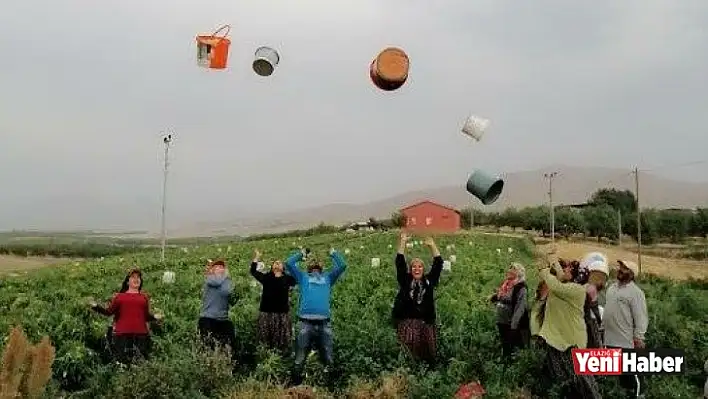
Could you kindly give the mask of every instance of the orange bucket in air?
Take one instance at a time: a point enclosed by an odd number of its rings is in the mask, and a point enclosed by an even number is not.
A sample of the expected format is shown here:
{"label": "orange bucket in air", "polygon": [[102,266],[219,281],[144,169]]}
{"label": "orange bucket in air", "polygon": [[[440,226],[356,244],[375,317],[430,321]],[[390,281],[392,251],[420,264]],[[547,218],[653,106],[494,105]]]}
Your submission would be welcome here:
{"label": "orange bucket in air", "polygon": [[392,91],[401,87],[407,81],[409,70],[409,59],[406,53],[401,49],[393,47],[389,47],[381,51],[373,61],[370,66],[370,76],[373,83],[379,88],[386,91]]}
{"label": "orange bucket in air", "polygon": [[[196,36],[197,48],[197,62],[199,66],[212,69],[225,69],[227,65],[229,48],[231,42],[226,37],[230,31],[230,25],[224,25],[210,35],[200,35]],[[226,28],[226,33],[221,36],[215,36],[220,32]]]}

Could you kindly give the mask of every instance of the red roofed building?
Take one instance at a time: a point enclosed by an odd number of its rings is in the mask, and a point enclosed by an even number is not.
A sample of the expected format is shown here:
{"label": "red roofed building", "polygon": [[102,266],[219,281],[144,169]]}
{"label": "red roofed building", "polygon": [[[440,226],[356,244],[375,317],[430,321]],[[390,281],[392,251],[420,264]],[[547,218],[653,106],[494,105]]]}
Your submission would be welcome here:
{"label": "red roofed building", "polygon": [[406,207],[400,210],[405,219],[405,228],[411,230],[421,230],[444,233],[453,233],[461,230],[461,217],[459,211],[453,208],[438,204],[434,202],[426,200]]}

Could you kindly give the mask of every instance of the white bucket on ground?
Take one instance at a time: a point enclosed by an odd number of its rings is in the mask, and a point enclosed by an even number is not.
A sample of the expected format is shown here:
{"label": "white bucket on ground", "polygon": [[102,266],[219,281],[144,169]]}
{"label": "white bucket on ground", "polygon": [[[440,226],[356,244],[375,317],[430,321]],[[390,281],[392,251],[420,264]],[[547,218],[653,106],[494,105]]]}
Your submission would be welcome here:
{"label": "white bucket on ground", "polygon": [[374,267],[379,267],[380,265],[380,258],[371,258],[371,266]]}
{"label": "white bucket on ground", "polygon": [[168,284],[170,284],[174,283],[175,279],[175,273],[172,271],[164,271],[162,279],[163,283]]}
{"label": "white bucket on ground", "polygon": [[450,261],[447,260],[443,262],[443,270],[446,271],[451,271],[451,267],[452,265]]}
{"label": "white bucket on ground", "polygon": [[258,48],[255,52],[255,58],[252,65],[253,70],[257,74],[261,76],[269,76],[272,74],[279,63],[280,57],[277,51],[267,46],[263,46]]}
{"label": "white bucket on ground", "polygon": [[456,255],[450,255],[449,260],[451,263],[455,263],[456,261]]}

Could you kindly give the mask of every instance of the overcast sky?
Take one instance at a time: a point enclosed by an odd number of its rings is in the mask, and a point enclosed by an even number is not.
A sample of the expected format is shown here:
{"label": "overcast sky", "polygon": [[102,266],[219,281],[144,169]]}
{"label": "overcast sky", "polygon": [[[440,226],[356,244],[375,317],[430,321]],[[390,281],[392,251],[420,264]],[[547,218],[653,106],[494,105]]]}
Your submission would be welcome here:
{"label": "overcast sky", "polygon": [[[503,173],[558,164],[619,167],[664,165],[708,158],[708,77],[708,3],[704,0],[597,0],[593,2],[484,0],[297,0],[123,1],[64,0],[4,2],[0,16],[0,173],[1,188],[0,228],[159,227],[162,169],[161,129],[174,128],[177,138],[171,153],[168,208],[173,220],[191,221],[305,207],[332,202],[362,202],[414,189],[464,183],[472,167]],[[368,66],[377,52],[390,44],[404,48],[412,59],[409,82],[397,92],[378,91],[368,80]],[[194,35],[210,33],[226,22],[232,25],[229,68],[220,72],[197,68]],[[266,44],[278,49],[283,60],[270,78],[257,77],[250,68],[255,48]],[[477,144],[459,133],[469,112],[492,120],[486,136]],[[705,165],[665,172],[678,178],[705,179]]]}

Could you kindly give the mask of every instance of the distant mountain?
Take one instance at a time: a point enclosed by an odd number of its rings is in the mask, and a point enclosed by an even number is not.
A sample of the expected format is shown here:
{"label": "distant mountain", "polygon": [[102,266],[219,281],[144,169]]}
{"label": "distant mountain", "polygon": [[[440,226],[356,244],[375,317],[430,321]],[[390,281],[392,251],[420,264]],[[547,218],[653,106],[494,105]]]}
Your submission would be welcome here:
{"label": "distant mountain", "polygon": [[[284,231],[293,229],[310,227],[321,222],[338,224],[370,218],[387,218],[396,210],[413,203],[427,199],[458,208],[473,206],[477,209],[487,211],[498,211],[510,207],[534,206],[548,202],[548,183],[543,173],[559,172],[553,182],[554,190],[554,203],[559,204],[576,204],[585,202],[593,192],[599,189],[608,187],[635,190],[634,175],[621,169],[558,166],[533,171],[509,173],[504,176],[505,186],[501,198],[492,206],[484,206],[467,192],[464,186],[448,186],[403,193],[384,199],[362,204],[332,204],[294,211],[216,225],[204,224],[184,228],[170,234],[181,236],[231,234],[251,234]],[[640,201],[642,208],[683,208],[708,207],[708,183],[697,183],[676,181],[640,172]]]}

